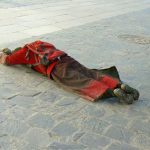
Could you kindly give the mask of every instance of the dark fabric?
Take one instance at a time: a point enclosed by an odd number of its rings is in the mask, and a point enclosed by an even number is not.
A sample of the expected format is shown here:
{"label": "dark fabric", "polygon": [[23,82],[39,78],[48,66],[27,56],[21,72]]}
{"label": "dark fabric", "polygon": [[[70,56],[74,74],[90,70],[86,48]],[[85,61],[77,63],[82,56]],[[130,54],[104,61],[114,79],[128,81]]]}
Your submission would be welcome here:
{"label": "dark fabric", "polygon": [[94,69],[89,69],[82,65],[74,59],[69,56],[66,56],[62,58],[61,61],[56,64],[51,74],[51,75],[54,80],[55,81],[62,86],[79,94],[85,98],[92,101],[95,101],[103,97],[108,97],[107,91],[109,91],[108,93],[118,85],[120,80],[119,75],[117,70],[114,66],[110,68],[106,69],[100,69],[102,70]]}
{"label": "dark fabric", "polygon": [[119,74],[117,68],[114,66],[111,67],[103,69],[91,69],[99,73],[99,75],[108,75],[119,80],[121,82]]}

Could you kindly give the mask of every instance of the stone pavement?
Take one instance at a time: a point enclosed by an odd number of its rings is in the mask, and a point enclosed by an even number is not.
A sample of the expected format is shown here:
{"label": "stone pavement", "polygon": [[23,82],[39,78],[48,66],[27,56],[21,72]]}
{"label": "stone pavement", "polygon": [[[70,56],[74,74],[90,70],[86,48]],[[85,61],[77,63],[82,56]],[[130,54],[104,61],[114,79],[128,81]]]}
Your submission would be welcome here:
{"label": "stone pavement", "polygon": [[[109,0],[105,1],[91,0],[84,1],[78,0],[61,0],[57,2],[53,0],[38,0],[38,3],[34,0],[28,2],[16,0],[0,1],[0,18],[4,20],[0,26],[0,38],[2,41],[0,47],[8,47],[13,48],[36,39],[39,39],[54,43],[58,48],[63,49],[75,58],[88,67],[93,68],[107,67],[112,65],[116,65],[120,72],[121,77],[124,81],[129,83],[140,90],[141,95],[140,100],[131,105],[127,105],[119,104],[115,98],[103,100],[95,103],[89,102],[72,93],[66,91],[57,86],[54,82],[24,66],[0,66],[0,150],[149,150],[150,144],[150,85],[149,77],[150,59],[150,22],[149,18],[150,16],[149,1],[132,0],[131,4],[126,0],[120,1]],[[36,11],[44,16],[54,15],[60,12],[60,17],[62,12],[70,10],[67,14],[67,18],[64,17],[64,21],[60,21],[63,24],[60,30],[52,30],[57,27],[55,21],[53,29],[49,25],[46,27],[48,19],[42,20],[40,28],[40,22],[31,20],[36,16]],[[66,20],[71,16],[71,12],[78,17],[73,23]],[[102,7],[105,13],[98,18],[99,8]],[[108,11],[114,9],[113,5],[117,6],[112,16]],[[86,4],[91,11],[82,11]],[[22,15],[26,17],[21,22],[17,22]],[[26,18],[30,25],[26,28],[27,24]],[[13,13],[13,10],[18,11],[18,13]],[[78,19],[83,23],[78,24]],[[59,21],[59,15],[55,19]],[[92,13],[94,18],[90,17]],[[85,19],[84,15],[89,17]],[[73,6],[77,6],[76,10]],[[123,9],[125,5],[127,9]],[[81,4],[79,8],[78,4]],[[7,15],[8,19],[5,18]]]}
{"label": "stone pavement", "polygon": [[32,36],[38,36],[44,34],[69,28],[75,26],[83,25],[87,23],[96,21],[114,16],[116,16],[127,13],[143,9],[150,7],[150,3],[149,0],[91,0],[36,0],[0,0],[0,18],[1,22],[0,24],[1,44],[3,43],[4,45],[9,42],[12,42],[31,37]]}

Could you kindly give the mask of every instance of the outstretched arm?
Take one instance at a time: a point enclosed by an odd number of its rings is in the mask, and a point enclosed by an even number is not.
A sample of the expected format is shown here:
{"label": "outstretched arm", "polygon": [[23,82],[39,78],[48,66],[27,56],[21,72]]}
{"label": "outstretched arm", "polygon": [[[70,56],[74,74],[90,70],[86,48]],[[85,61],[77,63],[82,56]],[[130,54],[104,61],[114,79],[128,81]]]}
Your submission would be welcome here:
{"label": "outstretched arm", "polygon": [[16,51],[9,55],[7,55],[3,53],[0,54],[0,63],[3,64],[12,65],[23,64],[27,64],[28,62],[26,58],[26,51],[28,51],[24,48],[19,49],[18,51]]}

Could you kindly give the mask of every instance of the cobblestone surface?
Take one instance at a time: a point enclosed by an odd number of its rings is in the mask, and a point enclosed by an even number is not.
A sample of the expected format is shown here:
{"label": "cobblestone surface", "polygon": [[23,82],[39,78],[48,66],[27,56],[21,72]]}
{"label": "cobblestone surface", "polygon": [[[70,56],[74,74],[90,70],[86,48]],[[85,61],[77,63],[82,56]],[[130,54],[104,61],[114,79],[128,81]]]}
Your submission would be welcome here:
{"label": "cobblestone surface", "polygon": [[[120,72],[121,78],[135,87],[138,88],[141,94],[140,99],[132,105],[127,105],[119,104],[115,98],[107,99],[94,103],[85,100],[74,94],[62,89],[52,81],[28,68],[25,66],[0,66],[0,150],[98,150],[149,150],[150,144],[150,88],[149,84],[150,52],[150,29],[149,31],[150,22],[149,17],[150,9],[144,9],[132,13],[126,12],[126,14],[109,18],[95,22],[87,23],[84,21],[83,26],[73,27],[67,29],[14,42],[1,43],[0,47],[3,46],[13,48],[34,40],[39,39],[54,43],[58,48],[63,49],[86,66],[92,68],[98,68],[107,67],[112,65],[116,65]],[[39,4],[34,0],[29,2],[29,4],[15,0],[11,4],[9,0],[0,2],[2,9],[9,7],[18,9],[26,6],[31,9],[25,13],[32,14],[32,8],[38,9],[41,3],[45,2],[44,6],[48,0],[38,0]],[[70,1],[59,1],[66,6]],[[87,5],[91,6],[92,1],[87,1]],[[14,37],[10,35],[11,39]]]}

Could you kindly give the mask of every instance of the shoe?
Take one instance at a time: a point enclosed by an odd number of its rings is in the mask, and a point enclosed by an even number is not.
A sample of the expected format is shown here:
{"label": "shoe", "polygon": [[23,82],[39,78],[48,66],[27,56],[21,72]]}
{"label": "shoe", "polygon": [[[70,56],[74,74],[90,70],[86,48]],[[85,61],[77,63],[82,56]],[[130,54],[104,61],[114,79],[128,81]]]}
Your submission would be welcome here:
{"label": "shoe", "polygon": [[140,95],[138,91],[138,90],[135,89],[126,84],[121,84],[121,89],[125,91],[126,93],[131,94],[133,95],[134,99],[134,100],[138,100]]}
{"label": "shoe", "polygon": [[122,89],[118,88],[116,88],[113,92],[116,97],[118,98],[121,103],[132,104],[134,100],[133,95],[125,93]]}

